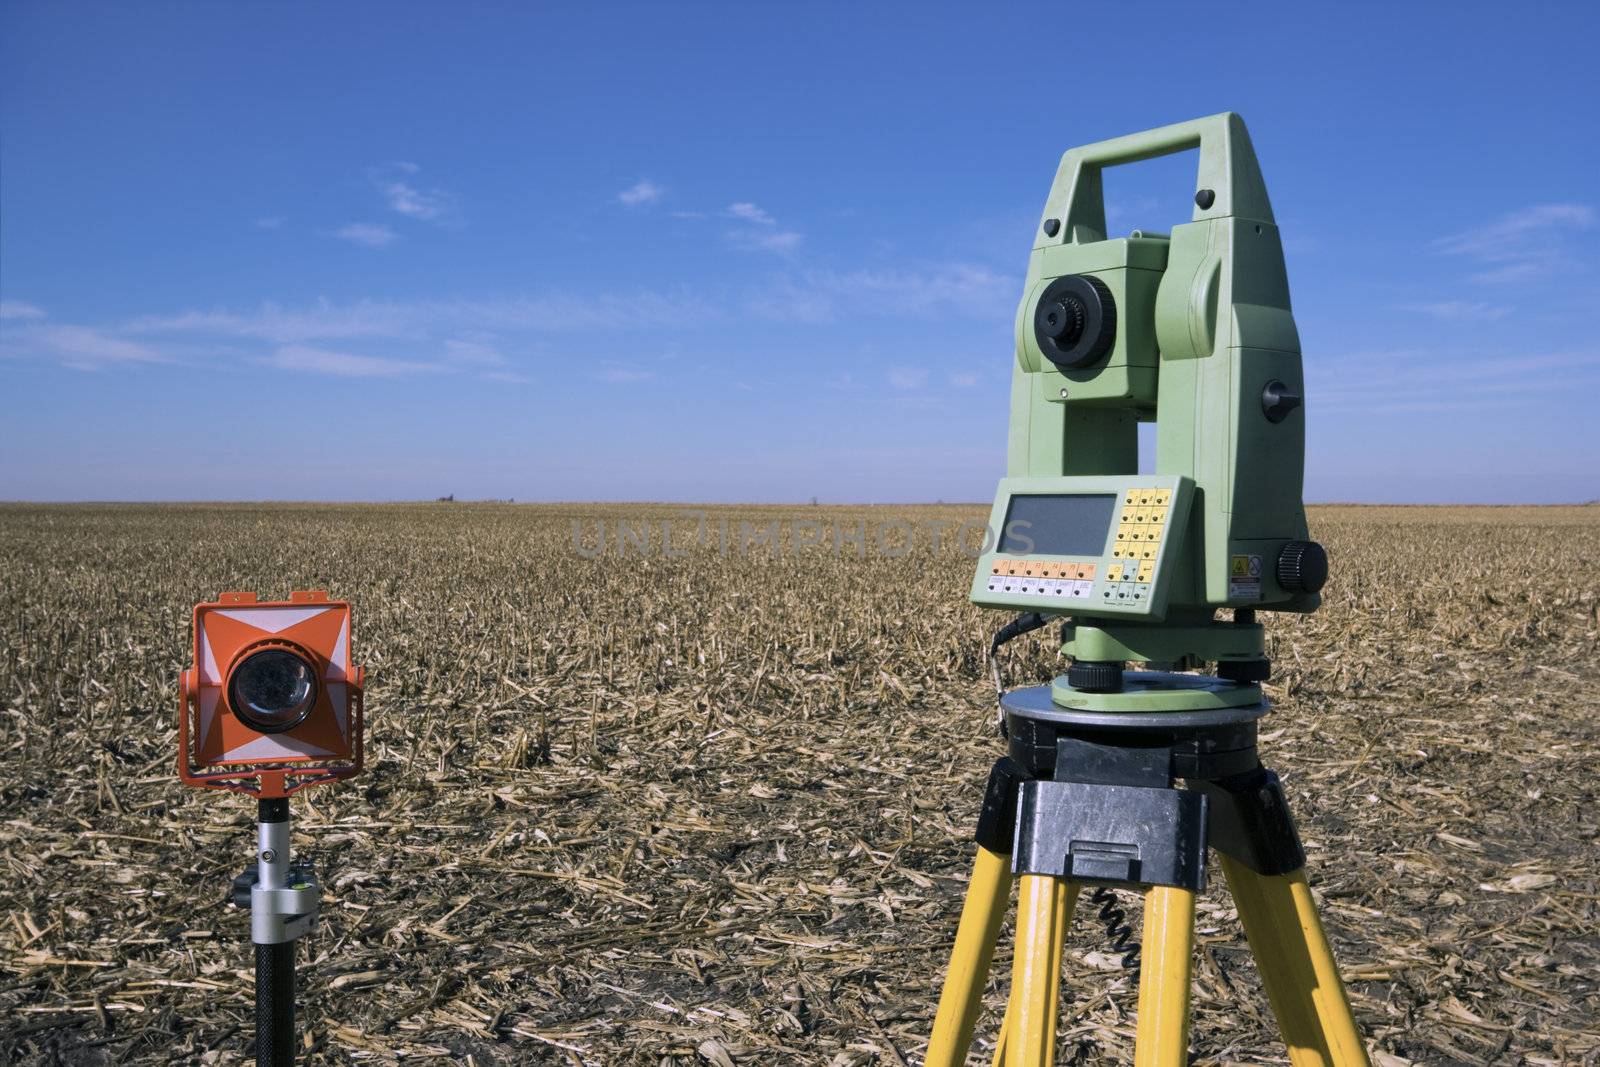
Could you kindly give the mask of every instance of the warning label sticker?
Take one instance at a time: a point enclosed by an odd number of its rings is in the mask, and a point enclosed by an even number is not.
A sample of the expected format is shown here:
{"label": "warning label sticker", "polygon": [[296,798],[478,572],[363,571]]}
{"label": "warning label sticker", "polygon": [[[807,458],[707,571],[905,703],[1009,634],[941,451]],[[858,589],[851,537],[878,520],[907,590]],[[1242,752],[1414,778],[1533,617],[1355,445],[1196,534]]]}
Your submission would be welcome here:
{"label": "warning label sticker", "polygon": [[1261,578],[1262,557],[1258,555],[1247,555],[1241,554],[1232,556],[1230,560],[1230,575],[1228,596],[1230,600],[1259,600],[1261,596]]}

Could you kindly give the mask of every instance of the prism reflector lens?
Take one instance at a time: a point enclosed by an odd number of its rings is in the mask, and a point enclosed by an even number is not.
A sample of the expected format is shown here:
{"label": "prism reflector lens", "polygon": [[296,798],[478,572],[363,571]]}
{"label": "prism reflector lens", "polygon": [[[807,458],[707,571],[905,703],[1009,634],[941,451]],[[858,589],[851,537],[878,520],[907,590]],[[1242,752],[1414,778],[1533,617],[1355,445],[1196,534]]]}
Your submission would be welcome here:
{"label": "prism reflector lens", "polygon": [[311,664],[299,656],[285,650],[268,648],[248,656],[232,671],[228,687],[228,702],[235,715],[251,727],[264,733],[279,733],[293,728],[304,720],[316,704],[318,689],[316,673]]}

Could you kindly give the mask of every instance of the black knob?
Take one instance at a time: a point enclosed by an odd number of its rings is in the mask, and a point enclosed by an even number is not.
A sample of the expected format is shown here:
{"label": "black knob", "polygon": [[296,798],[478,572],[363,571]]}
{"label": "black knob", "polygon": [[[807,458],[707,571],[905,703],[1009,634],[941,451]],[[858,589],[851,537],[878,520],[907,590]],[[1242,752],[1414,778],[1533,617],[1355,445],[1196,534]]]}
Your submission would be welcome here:
{"label": "black knob", "polygon": [[1039,299],[1034,316],[1035,339],[1044,355],[1061,370],[1084,368],[1097,361],[1113,348],[1116,339],[1117,313],[1115,301],[1109,288],[1097,278],[1084,275],[1070,275],[1057,278],[1049,284]]}
{"label": "black knob", "polygon": [[1302,404],[1303,398],[1301,394],[1293,391],[1282,381],[1274,379],[1266,384],[1262,392],[1262,406],[1265,417],[1272,423],[1279,423]]}
{"label": "black knob", "polygon": [[259,868],[253,863],[250,868],[234,878],[229,892],[228,903],[235,907],[244,908],[251,908],[253,888],[259,881]]}
{"label": "black knob", "polygon": [[1078,661],[1070,665],[1067,675],[1068,684],[1075,689],[1086,692],[1116,692],[1122,689],[1123,669],[1122,664],[1114,662]]}
{"label": "black knob", "polygon": [[1061,226],[1060,220],[1055,218],[1046,218],[1043,223],[1042,228],[1045,234],[1049,237],[1055,237],[1060,230]]}
{"label": "black knob", "polygon": [[1323,586],[1328,576],[1329,566],[1327,553],[1321,545],[1312,541],[1291,541],[1281,550],[1276,565],[1276,575],[1279,585],[1287,591],[1298,593],[1317,593]]}

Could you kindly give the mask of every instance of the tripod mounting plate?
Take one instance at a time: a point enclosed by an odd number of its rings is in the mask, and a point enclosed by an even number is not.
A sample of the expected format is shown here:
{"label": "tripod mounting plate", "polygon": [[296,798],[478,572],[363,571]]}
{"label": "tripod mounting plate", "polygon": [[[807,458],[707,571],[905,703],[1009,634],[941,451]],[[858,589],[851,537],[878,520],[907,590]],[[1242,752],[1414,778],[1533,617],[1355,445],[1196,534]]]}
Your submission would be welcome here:
{"label": "tripod mounting plate", "polygon": [[1154,713],[1159,715],[1247,707],[1264,702],[1258,685],[1236,682],[1210,675],[1155,671],[1124,671],[1122,688],[1113,692],[1088,692],[1070,685],[1067,675],[1057,676],[1051,688],[1050,698],[1056,706],[1067,709],[1118,714]]}
{"label": "tripod mounting plate", "polygon": [[1181,726],[1189,716],[1200,726],[1249,721],[1263,717],[1271,707],[1257,685],[1238,683],[1208,675],[1167,672],[1129,671],[1124,673],[1121,691],[1087,693],[1071,687],[1063,674],[1052,685],[1013,690],[1001,700],[1006,713],[1052,721],[1088,725],[1138,725],[1148,719],[1151,725]]}

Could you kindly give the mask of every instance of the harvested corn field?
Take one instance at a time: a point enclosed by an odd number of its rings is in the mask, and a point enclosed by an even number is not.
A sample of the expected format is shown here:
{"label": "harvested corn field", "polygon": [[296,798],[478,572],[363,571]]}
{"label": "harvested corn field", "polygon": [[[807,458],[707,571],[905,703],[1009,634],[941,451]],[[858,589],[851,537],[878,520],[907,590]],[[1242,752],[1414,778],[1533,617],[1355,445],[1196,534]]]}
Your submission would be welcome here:
{"label": "harvested corn field", "polygon": [[[981,508],[711,508],[701,520],[669,506],[422,506],[11,506],[0,509],[0,858],[0,1060],[10,1063],[239,1063],[253,1032],[249,921],[221,901],[254,849],[254,804],[237,796],[184,789],[174,777],[176,674],[189,663],[189,608],[223,590],[327,589],[355,603],[357,659],[369,668],[367,774],[296,798],[296,849],[316,859],[325,894],[321,926],[300,948],[303,1063],[919,1064],[963,891],[981,785],[1001,749],[982,652],[1002,617],[966,603],[971,564],[954,533]],[[1600,506],[1562,508],[1314,508],[1310,522],[1335,563],[1320,614],[1269,619],[1275,713],[1263,723],[1262,756],[1282,774],[1310,857],[1311,877],[1360,1022],[1380,1064],[1591,1064],[1600,1062],[1600,737],[1591,680],[1600,661]],[[1287,1063],[1221,879],[1199,901],[1192,1051],[1196,1063]],[[1134,992],[1086,905],[1070,937],[1059,1063],[1130,1062]],[[1044,681],[1061,666],[1042,632],[1006,649],[1013,683]],[[979,1034],[991,1042],[1006,987],[999,980]]]}

